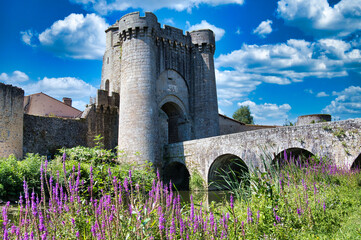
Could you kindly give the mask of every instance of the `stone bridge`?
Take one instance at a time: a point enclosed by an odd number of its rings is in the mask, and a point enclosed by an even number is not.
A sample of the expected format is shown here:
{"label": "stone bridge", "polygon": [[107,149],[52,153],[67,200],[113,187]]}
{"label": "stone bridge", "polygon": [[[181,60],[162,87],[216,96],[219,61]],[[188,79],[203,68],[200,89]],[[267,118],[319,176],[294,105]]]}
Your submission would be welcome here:
{"label": "stone bridge", "polygon": [[230,165],[232,159],[240,159],[247,167],[248,172],[256,167],[263,168],[262,156],[272,156],[264,158],[268,162],[272,161],[279,156],[283,156],[284,151],[292,152],[293,156],[304,155],[316,155],[320,157],[327,157],[335,162],[339,166],[343,166],[349,168],[354,168],[360,166],[361,160],[361,118],[356,119],[334,122],[317,123],[308,125],[283,127],[243,132],[171,144],[167,145],[165,150],[166,156],[165,164],[163,168],[165,179],[172,179],[172,182],[184,187],[189,182],[188,178],[194,171],[198,171],[207,185],[217,177],[215,173],[216,170]]}

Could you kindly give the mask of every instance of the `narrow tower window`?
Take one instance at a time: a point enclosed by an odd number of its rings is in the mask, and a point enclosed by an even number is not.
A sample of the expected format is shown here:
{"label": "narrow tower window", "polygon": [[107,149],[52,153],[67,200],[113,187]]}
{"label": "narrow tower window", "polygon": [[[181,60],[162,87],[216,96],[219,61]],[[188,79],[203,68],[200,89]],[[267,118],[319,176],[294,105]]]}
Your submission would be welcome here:
{"label": "narrow tower window", "polygon": [[108,91],[109,91],[109,80],[106,80],[105,85],[105,90]]}

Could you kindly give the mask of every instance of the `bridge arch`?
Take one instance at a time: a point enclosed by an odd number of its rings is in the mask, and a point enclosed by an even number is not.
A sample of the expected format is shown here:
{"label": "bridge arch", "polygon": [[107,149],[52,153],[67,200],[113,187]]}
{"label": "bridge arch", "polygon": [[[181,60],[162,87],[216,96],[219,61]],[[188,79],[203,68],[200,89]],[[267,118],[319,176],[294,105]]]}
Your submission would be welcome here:
{"label": "bridge arch", "polygon": [[314,156],[314,154],[306,149],[294,147],[295,148],[291,148],[285,149],[277,154],[272,161],[272,165],[283,166],[284,164],[291,163],[295,163],[295,164],[300,166],[306,162],[309,158]]}
{"label": "bridge arch", "polygon": [[212,191],[217,190],[226,190],[231,188],[230,184],[226,182],[230,182],[249,185],[248,179],[249,175],[249,171],[248,167],[244,161],[239,157],[233,154],[224,154],[217,157],[212,163],[208,171],[208,185],[209,185],[208,189]]}
{"label": "bridge arch", "polygon": [[187,168],[183,163],[177,162],[174,162],[167,164],[164,169],[164,181],[167,185],[171,181],[173,185],[178,190],[189,190],[189,182],[190,174]]}
{"label": "bridge arch", "polygon": [[361,169],[361,152],[354,161],[352,165],[351,164],[351,169]]}

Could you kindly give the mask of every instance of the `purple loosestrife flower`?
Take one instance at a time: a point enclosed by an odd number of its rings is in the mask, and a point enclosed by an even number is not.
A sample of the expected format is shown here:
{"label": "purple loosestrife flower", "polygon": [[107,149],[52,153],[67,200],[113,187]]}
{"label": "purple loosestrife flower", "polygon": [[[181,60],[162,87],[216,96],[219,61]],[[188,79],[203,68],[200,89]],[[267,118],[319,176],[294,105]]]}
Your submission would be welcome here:
{"label": "purple loosestrife flower", "polygon": [[170,228],[170,234],[171,236],[175,235],[176,231],[176,229],[175,220],[173,216],[172,221]]}
{"label": "purple loosestrife flower", "polygon": [[314,183],[314,195],[318,194],[317,193],[317,189],[315,181]]}
{"label": "purple loosestrife flower", "polygon": [[281,218],[277,215],[276,210],[277,209],[273,208],[274,217],[275,217],[277,223],[280,223],[281,222]]}
{"label": "purple loosestrife flower", "polygon": [[249,223],[253,223],[252,212],[250,208],[248,206],[247,211],[247,221],[248,225]]}
{"label": "purple loosestrife flower", "polygon": [[209,221],[210,221],[211,231],[215,230],[214,229],[214,226],[215,224],[213,212],[210,212]]}
{"label": "purple loosestrife flower", "polygon": [[244,225],[244,221],[242,221],[241,225],[242,233],[243,237],[245,237],[245,232]]}
{"label": "purple loosestrife flower", "polygon": [[123,185],[126,192],[128,192],[129,188],[128,190],[128,180],[127,176],[124,180]]}
{"label": "purple loosestrife flower", "polygon": [[191,194],[190,198],[191,202],[191,205],[190,218],[192,222],[194,218],[194,208],[193,197]]}
{"label": "purple loosestrife flower", "polygon": [[297,208],[297,213],[300,217],[302,214],[302,213],[301,209]]}
{"label": "purple loosestrife flower", "polygon": [[163,224],[165,224],[165,220],[164,215],[161,209],[161,207],[160,205],[158,209],[159,219],[159,229],[161,232],[165,229],[165,225]]}
{"label": "purple loosestrife flower", "polygon": [[234,208],[234,203],[233,194],[231,194],[230,197],[230,206],[233,211]]}
{"label": "purple loosestrife flower", "polygon": [[325,213],[326,210],[326,204],[324,200],[323,205],[323,209]]}
{"label": "purple loosestrife flower", "polygon": [[260,215],[260,211],[258,209],[257,214],[257,222],[255,223],[259,224]]}

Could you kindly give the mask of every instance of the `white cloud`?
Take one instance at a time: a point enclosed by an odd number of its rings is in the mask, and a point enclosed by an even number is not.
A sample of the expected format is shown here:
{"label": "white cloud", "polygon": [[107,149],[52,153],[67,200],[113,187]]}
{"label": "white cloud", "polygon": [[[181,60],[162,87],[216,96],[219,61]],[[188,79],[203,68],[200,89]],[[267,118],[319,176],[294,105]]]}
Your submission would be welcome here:
{"label": "white cloud", "polygon": [[283,18],[287,24],[298,27],[308,34],[312,34],[319,37],[332,36],[340,36],[338,37],[346,36],[356,31],[361,29],[361,0],[342,0],[331,8],[327,0],[279,0],[277,11],[279,17]]}
{"label": "white cloud", "polygon": [[221,106],[232,106],[233,104],[233,102],[226,99],[222,99],[218,101],[218,105]]}
{"label": "white cloud", "polygon": [[24,90],[25,90],[26,94],[31,94],[41,92],[43,92],[55,98],[70,97],[74,99],[78,99],[82,98],[96,95],[96,88],[80,79],[72,77],[52,78],[44,77],[44,78],[34,83],[31,83],[23,86]]}
{"label": "white cloud", "polygon": [[189,25],[191,24],[187,21],[188,31],[191,31],[205,29],[210,29],[214,32],[215,36],[215,40],[218,41],[224,36],[225,32],[225,30],[221,28],[219,28],[209,23],[205,20],[202,20],[201,23],[193,25]]}
{"label": "white cloud", "polygon": [[[60,57],[67,57],[77,59],[101,59],[104,53],[105,47],[105,34],[104,32],[108,26],[104,18],[99,17],[95,14],[89,14],[85,15],[72,13],[63,20],[59,20],[53,23],[51,27],[48,28],[37,36],[39,43],[39,47],[51,52]],[[34,36],[30,30],[21,33],[23,41],[29,45],[31,45],[31,40]]]}
{"label": "white cloud", "polygon": [[315,96],[318,97],[327,97],[330,95],[324,92],[320,92]]}
{"label": "white cloud", "polygon": [[361,87],[359,86],[351,86],[347,88],[340,92],[333,92],[333,94],[331,95],[337,96],[335,100],[331,101],[331,103],[323,109],[323,112],[326,113],[339,116],[345,118],[347,118],[349,114],[360,114],[361,117]]}
{"label": "white cloud", "polygon": [[242,32],[240,28],[237,28],[236,32],[234,32],[238,35],[242,34]]}
{"label": "white cloud", "polygon": [[273,23],[272,21],[268,19],[269,20],[263,21],[261,22],[259,26],[255,29],[254,28],[253,33],[258,35],[262,38],[264,38],[273,31],[272,30],[271,24]]}
{"label": "white cloud", "polygon": [[101,14],[105,15],[112,11],[124,11],[131,8],[136,9],[140,8],[146,11],[153,11],[164,8],[173,9],[178,11],[182,11],[186,10],[191,13],[192,8],[198,7],[201,4],[207,4],[213,6],[223,5],[228,4],[235,4],[242,5],[244,2],[244,0],[171,0],[173,1],[165,0],[109,0],[71,0],[72,2],[77,3],[83,5],[87,9],[92,9]]}
{"label": "white cloud", "polygon": [[173,18],[167,18],[163,20],[163,23],[169,25],[173,25],[171,26],[175,25],[174,20]]}
{"label": "white cloud", "polygon": [[17,70],[10,74],[10,75],[6,73],[1,73],[0,76],[0,81],[2,81],[7,84],[17,84],[25,82],[29,80],[29,77],[24,73],[20,71]]}
{"label": "white cloud", "polygon": [[218,113],[224,115],[226,114],[221,110],[223,109],[218,108]]}
{"label": "white cloud", "polygon": [[320,78],[334,78],[348,75],[348,71],[353,71],[361,74],[361,51],[344,41],[333,39],[321,39],[316,42],[310,42],[303,40],[290,39],[286,43],[282,43],[261,45],[251,45],[243,44],[242,48],[234,51],[228,54],[222,54],[215,60],[218,98],[221,103],[225,99],[231,101],[239,101],[247,98],[248,94],[255,90],[258,85],[265,83],[284,85],[302,81],[307,77]]}
{"label": "white cloud", "polygon": [[287,113],[291,110],[291,106],[289,104],[285,104],[279,105],[270,103],[258,104],[249,100],[242,102],[240,102],[236,105],[241,106],[249,106],[251,114],[253,117],[256,124],[280,125],[282,125],[287,117],[288,119],[288,115]]}
{"label": "white cloud", "polygon": [[33,46],[32,41],[32,39],[34,35],[33,31],[29,29],[30,30],[22,31],[20,32],[21,38],[24,43],[30,46]]}
{"label": "white cloud", "polygon": [[312,89],[305,89],[304,91],[310,94],[314,94],[314,93]]}
{"label": "white cloud", "polygon": [[227,67],[232,67],[235,71],[246,74],[251,74],[253,78],[256,78],[264,82],[280,84],[288,84],[292,82],[298,82],[307,77],[326,78],[330,78],[343,76],[347,76],[347,70],[358,70],[361,66],[361,59],[358,49],[351,49],[348,44],[340,40],[322,39],[318,42],[308,42],[304,40],[289,39],[286,43],[281,43],[270,45],[250,45],[244,44],[240,50],[236,50],[226,55],[221,54],[215,61],[216,68]]}
{"label": "white cloud", "polygon": [[87,103],[85,101],[81,101],[82,100],[78,101],[73,101],[72,104],[73,107],[79,110],[84,111],[86,107]]}

